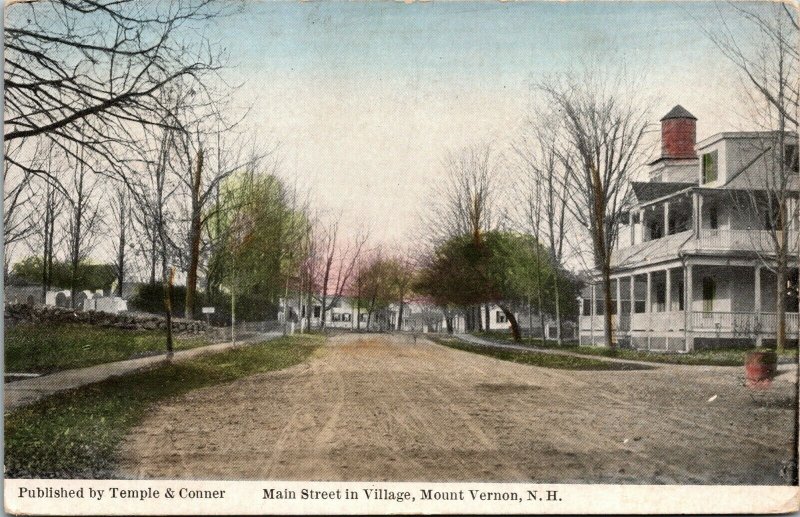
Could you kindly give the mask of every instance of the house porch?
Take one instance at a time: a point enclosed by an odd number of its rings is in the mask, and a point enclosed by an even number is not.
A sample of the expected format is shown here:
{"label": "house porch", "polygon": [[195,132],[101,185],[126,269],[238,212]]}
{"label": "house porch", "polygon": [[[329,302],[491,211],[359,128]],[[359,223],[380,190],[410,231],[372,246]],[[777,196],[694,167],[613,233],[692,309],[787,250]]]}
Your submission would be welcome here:
{"label": "house porch", "polygon": [[[759,263],[736,263],[730,260],[696,259],[683,264],[677,261],[663,266],[617,274],[612,277],[612,311],[613,339],[618,346],[650,350],[683,352],[704,348],[738,345],[768,344],[775,339],[777,326],[775,274]],[[587,286],[582,295],[579,337],[581,344],[605,345],[604,302],[601,283]],[[791,269],[787,286],[786,332],[789,341],[797,341],[798,331],[797,269]]]}

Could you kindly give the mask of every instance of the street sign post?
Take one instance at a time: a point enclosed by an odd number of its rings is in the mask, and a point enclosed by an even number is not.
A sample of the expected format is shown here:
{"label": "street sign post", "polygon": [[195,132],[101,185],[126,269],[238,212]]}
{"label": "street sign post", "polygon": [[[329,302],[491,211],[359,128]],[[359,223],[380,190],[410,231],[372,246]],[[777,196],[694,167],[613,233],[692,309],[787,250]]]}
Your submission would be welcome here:
{"label": "street sign post", "polygon": [[210,315],[215,313],[215,308],[213,307],[202,307],[202,313],[206,315],[207,321],[207,323],[210,327]]}

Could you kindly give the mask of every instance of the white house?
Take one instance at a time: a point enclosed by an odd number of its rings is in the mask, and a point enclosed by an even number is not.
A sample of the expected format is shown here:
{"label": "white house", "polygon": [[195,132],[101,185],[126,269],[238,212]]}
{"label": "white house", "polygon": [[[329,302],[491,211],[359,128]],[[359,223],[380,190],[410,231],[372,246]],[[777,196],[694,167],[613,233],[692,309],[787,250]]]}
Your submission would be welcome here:
{"label": "white house", "polygon": [[[763,217],[748,208],[750,199],[765,200],[768,171],[779,151],[790,157],[791,215],[797,202],[797,135],[790,134],[785,150],[773,149],[774,133],[756,132],[720,133],[695,143],[695,117],[681,106],[677,106],[662,119],[662,156],[649,164],[649,181],[632,183],[633,196],[626,223],[621,227],[617,246],[612,255],[613,323],[616,327],[615,338],[620,345],[652,350],[687,351],[703,348],[774,340],[776,329],[776,280],[770,266],[775,253],[765,203]],[[604,303],[599,276],[595,275],[582,294],[579,337],[582,343],[604,344]],[[791,247],[788,292],[787,335],[796,340],[798,329],[797,276],[798,221],[793,217],[786,225],[786,237]]]}
{"label": "white house", "polygon": [[[326,328],[335,329],[385,331],[397,330],[400,313],[399,304],[395,303],[385,308],[373,311],[370,315],[366,307],[359,308],[354,298],[344,296],[333,302],[326,315]],[[416,332],[447,332],[446,316],[440,308],[421,301],[404,302],[401,330]],[[282,323],[287,316],[289,321],[306,328],[309,322],[312,329],[319,328],[322,314],[322,307],[318,295],[308,307],[305,300],[300,300],[295,296],[290,296],[288,306],[284,308],[284,299],[279,300],[280,308],[277,319]],[[464,332],[464,319],[462,314],[451,315],[454,332]]]}

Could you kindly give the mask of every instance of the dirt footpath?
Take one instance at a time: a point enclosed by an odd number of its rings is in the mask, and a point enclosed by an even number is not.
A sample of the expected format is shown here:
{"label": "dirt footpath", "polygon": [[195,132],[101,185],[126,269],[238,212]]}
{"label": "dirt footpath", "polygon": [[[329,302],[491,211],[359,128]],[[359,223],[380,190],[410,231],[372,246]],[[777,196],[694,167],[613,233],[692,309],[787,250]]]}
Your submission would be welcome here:
{"label": "dirt footpath", "polygon": [[441,481],[455,480],[699,484],[786,484],[780,472],[791,459],[795,387],[789,374],[780,377],[773,389],[756,397],[741,385],[742,368],[660,365],[655,369],[620,372],[555,370],[515,364],[444,347],[422,339],[415,344],[410,336],[346,335],[331,338],[311,361],[283,371],[253,376],[225,385],[194,391],[158,407],[124,442],[120,477],[171,478]]}

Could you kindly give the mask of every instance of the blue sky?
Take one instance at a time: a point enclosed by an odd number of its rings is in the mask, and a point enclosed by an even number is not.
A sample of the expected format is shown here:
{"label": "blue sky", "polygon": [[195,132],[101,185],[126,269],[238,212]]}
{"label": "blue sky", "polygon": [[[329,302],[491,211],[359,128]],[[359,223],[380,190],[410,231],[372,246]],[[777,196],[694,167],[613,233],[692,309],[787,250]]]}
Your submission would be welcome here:
{"label": "blue sky", "polygon": [[480,141],[492,141],[500,150],[512,140],[531,103],[531,85],[547,75],[578,66],[582,62],[625,63],[629,73],[640,81],[642,94],[654,100],[654,123],[675,104],[681,103],[698,117],[698,137],[743,128],[735,107],[740,98],[737,75],[701,30],[701,24],[713,24],[728,7],[720,3],[530,2],[435,2],[407,4],[396,2],[246,2],[244,12],[213,27],[210,33],[230,52],[230,77],[244,84],[236,100],[253,107],[250,121],[261,135],[281,141],[285,176],[311,187],[320,205],[344,213],[346,227],[354,231],[369,223],[377,240],[400,241],[416,230],[415,222],[426,207],[433,187],[441,179],[443,157],[448,150]]}

